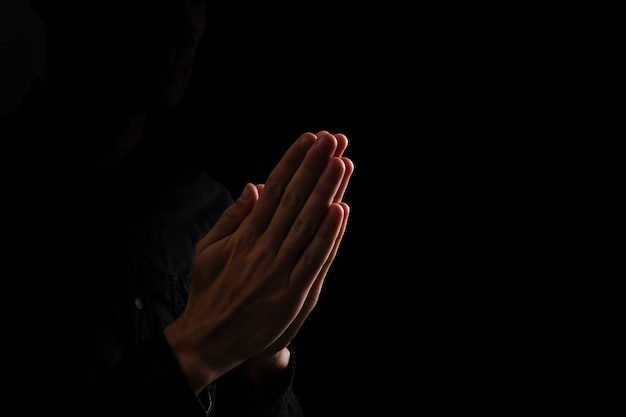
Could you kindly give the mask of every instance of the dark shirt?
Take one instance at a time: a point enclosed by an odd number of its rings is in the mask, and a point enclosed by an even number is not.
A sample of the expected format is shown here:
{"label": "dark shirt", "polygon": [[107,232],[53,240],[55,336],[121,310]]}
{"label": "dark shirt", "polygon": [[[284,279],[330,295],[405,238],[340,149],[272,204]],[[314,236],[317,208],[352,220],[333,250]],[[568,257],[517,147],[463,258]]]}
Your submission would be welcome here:
{"label": "dark shirt", "polygon": [[[213,383],[199,396],[194,395],[161,331],[183,311],[188,294],[194,246],[233,201],[228,189],[201,170],[188,167],[156,144],[142,145],[108,177],[102,178],[84,143],[92,125],[69,131],[57,123],[54,108],[47,105],[40,83],[36,83],[28,92],[17,113],[1,117],[4,154],[3,168],[5,205],[4,237],[10,248],[3,255],[17,270],[9,285],[5,285],[5,299],[25,300],[29,303],[5,302],[9,324],[5,327],[5,340],[12,358],[19,367],[4,375],[14,387],[6,393],[22,409],[17,415],[57,413],[66,416],[266,416],[301,417],[302,411],[292,389],[296,358],[292,346],[291,367],[259,396],[253,397],[252,389],[236,368]],[[161,134],[168,129],[153,128],[150,132]]]}

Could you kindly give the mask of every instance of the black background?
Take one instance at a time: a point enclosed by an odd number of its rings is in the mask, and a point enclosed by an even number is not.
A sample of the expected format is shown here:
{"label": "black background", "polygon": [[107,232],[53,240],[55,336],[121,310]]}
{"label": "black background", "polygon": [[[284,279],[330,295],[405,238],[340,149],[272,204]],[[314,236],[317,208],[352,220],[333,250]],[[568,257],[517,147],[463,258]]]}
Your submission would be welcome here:
{"label": "black background", "polygon": [[[473,232],[480,222],[472,217],[480,210],[470,208],[485,192],[476,150],[487,146],[480,137],[457,134],[481,123],[466,113],[470,93],[478,87],[468,80],[470,71],[458,70],[467,51],[456,43],[455,49],[439,48],[447,30],[432,23],[430,11],[384,10],[360,5],[358,10],[309,5],[298,10],[257,10],[247,5],[236,10],[215,10],[202,44],[193,81],[184,105],[190,116],[185,133],[193,138],[193,148],[209,173],[225,183],[236,196],[247,182],[262,182],[285,150],[303,132],[324,129],[347,134],[350,142],[346,155],[353,159],[356,169],[345,199],[353,210],[343,245],[328,276],[318,305],[294,342],[299,356],[295,388],[308,417],[365,414],[392,415],[408,407],[449,409],[464,401],[480,401],[481,396],[463,394],[476,363],[467,357],[479,350],[470,346],[486,333],[479,321],[480,309],[469,314],[465,308],[480,301],[467,299],[468,294],[476,294],[476,280],[470,286],[466,276],[487,272],[478,259],[461,249],[476,246]],[[7,10],[7,2],[2,2],[2,69],[0,83],[3,112],[11,112],[29,83],[43,72],[43,35],[38,20],[30,15],[26,2],[15,2],[16,10]],[[463,267],[471,272],[458,275]]]}
{"label": "black background", "polygon": [[[567,111],[572,104],[563,102],[579,92],[559,54],[572,30],[559,30],[563,9],[553,15],[543,8],[465,4],[413,5],[402,8],[378,4],[337,7],[319,4],[298,6],[246,5],[233,10],[209,10],[210,17],[187,101],[192,146],[203,165],[237,195],[246,181],[262,182],[289,144],[304,131],[324,129],[346,133],[351,141],[347,153],[357,166],[346,199],[353,211],[343,245],[327,279],[320,301],[294,342],[299,355],[295,388],[308,417],[325,416],[442,414],[475,411],[503,414],[543,407],[542,400],[559,409],[564,405],[554,388],[575,385],[559,376],[572,376],[580,357],[569,360],[573,347],[557,340],[572,323],[571,311],[559,303],[568,298],[569,267],[584,263],[571,248],[579,218],[563,198],[569,186],[577,190],[582,183],[562,161],[577,164],[585,159],[568,155],[580,133],[567,130],[580,125]],[[12,110],[29,82],[42,71],[41,33],[23,1],[18,12],[8,12],[6,0],[0,4],[0,105],[3,112]],[[570,398],[570,404],[578,404],[584,396]]]}

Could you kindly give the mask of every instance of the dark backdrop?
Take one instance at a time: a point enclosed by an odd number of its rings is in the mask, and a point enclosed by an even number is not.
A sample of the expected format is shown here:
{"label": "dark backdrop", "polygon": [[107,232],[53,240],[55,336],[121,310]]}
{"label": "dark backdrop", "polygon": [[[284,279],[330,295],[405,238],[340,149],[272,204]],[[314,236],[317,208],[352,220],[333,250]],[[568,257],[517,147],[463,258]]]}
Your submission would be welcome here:
{"label": "dark backdrop", "polygon": [[[262,182],[289,144],[303,131],[324,129],[346,133],[351,141],[347,153],[357,165],[346,199],[354,210],[344,242],[327,280],[319,304],[295,340],[299,364],[295,387],[308,417],[375,415],[382,416],[468,413],[510,414],[522,410],[546,409],[541,399],[562,410],[558,388],[565,386],[578,395],[580,378],[562,379],[578,373],[581,354],[573,357],[582,334],[562,300],[586,303],[585,297],[568,297],[568,281],[582,271],[567,271],[567,262],[578,266],[578,249],[562,256],[563,241],[580,232],[578,218],[570,218],[581,197],[576,176],[559,162],[584,163],[579,157],[569,159],[573,136],[566,129],[581,122],[563,117],[557,97],[571,98],[577,91],[556,49],[571,31],[558,28],[565,12],[471,3],[412,4],[400,9],[394,3],[335,7],[320,4],[299,4],[297,8],[264,4],[210,9],[209,28],[203,41],[193,85],[185,103],[190,118],[185,134],[200,164],[238,195],[245,182]],[[12,111],[31,80],[43,72],[43,49],[38,21],[29,15],[25,0],[0,1],[0,112]],[[574,343],[556,342],[565,324],[577,329]],[[575,205],[565,200],[563,187],[576,189]],[[585,394],[569,401],[578,404]]]}
{"label": "dark backdrop", "polygon": [[[558,256],[558,225],[571,208],[554,208],[570,172],[553,168],[553,163],[564,160],[564,147],[553,144],[563,127],[554,116],[554,84],[560,82],[548,56],[557,56],[535,22],[537,11],[468,4],[414,5],[405,9],[378,3],[337,8],[316,3],[292,9],[265,4],[210,10],[209,28],[203,41],[193,85],[184,105],[190,118],[185,134],[200,164],[238,195],[246,181],[262,182],[289,144],[303,131],[324,129],[346,133],[351,141],[347,153],[357,165],[346,199],[353,209],[348,231],[317,307],[296,338],[299,364],[295,387],[308,417],[327,416],[441,414],[474,411],[510,414],[510,410],[530,409],[554,392],[561,353],[552,343],[562,319],[549,318],[564,290],[554,282],[554,275],[569,279]],[[11,111],[29,82],[43,71],[41,30],[21,0],[0,1],[0,110]],[[564,236],[577,232],[574,225]]]}
{"label": "dark backdrop", "polygon": [[[410,73],[414,50],[397,43],[402,27],[380,26],[375,11],[362,10],[358,18],[348,11],[312,10],[288,18],[263,11],[267,17],[260,20],[258,11],[250,10],[234,24],[208,30],[200,51],[196,73],[185,106],[190,116],[187,130],[196,156],[209,173],[224,182],[236,196],[247,181],[262,182],[289,145],[303,132],[324,129],[347,134],[351,143],[346,153],[357,165],[346,199],[352,208],[352,216],[340,254],[329,274],[320,302],[296,340],[299,365],[295,388],[308,416],[349,415],[382,410],[389,401],[397,408],[400,383],[412,390],[413,378],[406,368],[406,360],[417,352],[406,348],[407,340],[415,338],[412,309],[417,301],[407,293],[417,279],[417,238],[410,226],[419,209],[419,158],[413,158],[412,148],[420,146],[420,134],[399,127],[408,119],[418,117],[410,86],[403,74]],[[4,114],[13,111],[30,82],[44,74],[44,49],[41,22],[31,15],[26,0],[3,1],[0,6],[0,109]],[[408,270],[398,261],[408,255],[416,262]],[[405,374],[400,381],[392,380],[398,372]],[[220,17],[208,24],[219,24]]]}

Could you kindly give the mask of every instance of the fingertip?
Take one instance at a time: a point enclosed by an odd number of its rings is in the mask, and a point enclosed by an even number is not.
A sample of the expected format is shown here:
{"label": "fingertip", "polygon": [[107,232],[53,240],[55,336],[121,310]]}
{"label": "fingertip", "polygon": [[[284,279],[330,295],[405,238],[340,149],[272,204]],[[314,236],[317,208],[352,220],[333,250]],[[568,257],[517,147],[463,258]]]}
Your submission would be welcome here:
{"label": "fingertip", "polygon": [[355,166],[354,162],[349,158],[345,157],[340,158],[343,162],[346,168],[346,173],[347,175],[351,175],[354,172]]}
{"label": "fingertip", "polygon": [[299,142],[302,148],[307,149],[311,147],[316,141],[318,136],[310,132],[306,133],[302,134],[299,139]]}
{"label": "fingertip", "polygon": [[340,147],[344,149],[347,148],[349,142],[348,138],[345,134],[341,133],[336,133],[334,136],[337,138],[339,146]]}
{"label": "fingertip", "polygon": [[333,215],[336,215],[337,217],[344,218],[349,214],[349,206],[345,203],[343,201],[339,202],[333,202],[330,206],[330,211],[333,211]]}
{"label": "fingertip", "polygon": [[339,201],[337,202],[333,202],[332,204],[337,210],[341,212],[341,213],[344,219],[345,218],[349,215],[350,211],[350,206],[346,203],[343,201]]}
{"label": "fingertip", "polygon": [[336,150],[334,156],[341,156],[346,149],[348,145],[348,139],[346,135],[342,133],[333,134],[326,130],[321,130],[316,133],[315,137],[319,139],[321,136],[326,135],[333,137],[337,145]]}
{"label": "fingertip", "polygon": [[253,184],[251,183],[247,183],[244,187],[244,188],[239,198],[239,200],[246,203],[253,199],[258,193],[257,187]]}

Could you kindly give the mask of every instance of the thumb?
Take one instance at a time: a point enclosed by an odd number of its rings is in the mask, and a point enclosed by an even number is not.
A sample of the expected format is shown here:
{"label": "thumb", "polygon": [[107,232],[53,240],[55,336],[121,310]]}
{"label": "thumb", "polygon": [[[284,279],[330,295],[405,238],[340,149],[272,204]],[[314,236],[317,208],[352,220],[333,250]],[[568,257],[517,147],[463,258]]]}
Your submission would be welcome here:
{"label": "thumb", "polygon": [[231,234],[236,230],[251,211],[259,197],[259,189],[253,183],[247,183],[244,188],[239,198],[229,207],[224,211],[216,223],[211,229],[196,245],[196,250],[201,251],[210,245],[218,241]]}

